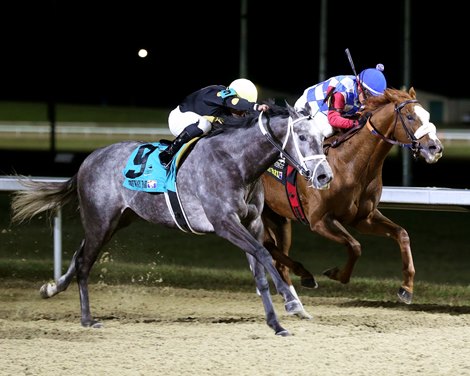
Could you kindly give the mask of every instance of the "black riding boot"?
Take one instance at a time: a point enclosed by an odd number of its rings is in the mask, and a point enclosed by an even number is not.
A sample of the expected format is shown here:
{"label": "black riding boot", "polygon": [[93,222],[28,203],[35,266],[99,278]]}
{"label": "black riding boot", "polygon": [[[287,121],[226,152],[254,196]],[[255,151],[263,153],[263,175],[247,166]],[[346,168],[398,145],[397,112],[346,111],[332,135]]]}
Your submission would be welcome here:
{"label": "black riding boot", "polygon": [[166,170],[168,168],[174,155],[178,152],[183,145],[188,142],[193,138],[187,131],[183,131],[180,135],[178,135],[168,147],[158,155],[161,163]]}

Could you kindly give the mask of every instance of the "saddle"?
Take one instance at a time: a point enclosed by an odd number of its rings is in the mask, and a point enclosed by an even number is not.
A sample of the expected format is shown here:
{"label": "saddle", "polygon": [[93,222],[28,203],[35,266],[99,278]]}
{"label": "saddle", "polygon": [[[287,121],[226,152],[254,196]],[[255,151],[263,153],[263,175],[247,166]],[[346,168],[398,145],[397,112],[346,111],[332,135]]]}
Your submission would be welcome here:
{"label": "saddle", "polygon": [[180,230],[197,234],[201,234],[192,229],[187,219],[179,198],[176,182],[177,174],[178,169],[195,144],[201,138],[194,138],[183,146],[174,157],[167,171],[161,164],[158,156],[161,151],[165,150],[168,145],[168,141],[162,140],[159,142],[142,144],[132,152],[123,171],[124,179],[123,186],[131,190],[140,191],[151,193],[163,193],[169,210],[173,219]]}

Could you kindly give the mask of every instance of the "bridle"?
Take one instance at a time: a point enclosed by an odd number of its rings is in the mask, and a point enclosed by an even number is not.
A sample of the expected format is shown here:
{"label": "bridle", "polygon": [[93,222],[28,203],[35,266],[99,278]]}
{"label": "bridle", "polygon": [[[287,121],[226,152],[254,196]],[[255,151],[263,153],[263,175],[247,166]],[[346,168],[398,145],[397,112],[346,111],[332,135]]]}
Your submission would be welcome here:
{"label": "bridle", "polygon": [[[399,104],[395,104],[395,122],[393,126],[393,132],[391,138],[384,136],[374,125],[372,121],[373,113],[369,118],[366,124],[368,128],[372,134],[379,137],[388,143],[401,146],[409,148],[412,152],[414,158],[417,158],[420,150],[422,148],[418,140],[427,134],[432,132],[434,130],[428,124],[424,124],[413,133],[406,124],[401,111],[406,105],[413,103],[420,103],[415,99],[411,99],[403,102]],[[394,136],[398,121],[399,120],[407,136],[411,143],[403,143],[398,141]],[[435,133],[435,126],[434,131]]]}
{"label": "bridle", "polygon": [[[373,115],[382,109],[385,105],[380,107],[374,111],[368,117],[367,122],[349,129],[346,133],[342,134],[330,144],[325,144],[325,148],[330,148],[328,147],[337,148],[348,139],[353,136],[366,125],[370,132],[374,135],[391,144],[409,148],[412,152],[415,159],[417,158],[422,147],[419,140],[426,135],[436,135],[436,129],[435,125],[429,122],[422,125],[413,133],[406,124],[402,110],[406,105],[414,103],[420,103],[415,99],[410,99],[395,105],[394,111],[395,113],[395,121],[393,127],[393,132],[391,137],[387,137],[380,132],[375,126],[372,121]],[[398,122],[399,120],[410,142],[411,143],[403,143],[397,140],[394,136]]]}
{"label": "bridle", "polygon": [[[306,157],[304,157],[299,148],[297,140],[294,136],[294,131],[293,126],[298,122],[304,120],[311,120],[313,116],[309,115],[300,117],[294,120],[289,115],[288,124],[288,128],[286,136],[282,145],[278,141],[273,135],[269,128],[269,118],[267,115],[266,129],[262,121],[263,112],[260,112],[258,120],[258,125],[262,133],[275,148],[279,150],[282,156],[289,161],[289,163],[297,169],[302,176],[303,176],[308,180],[314,179],[315,173],[308,169],[305,162],[314,159],[319,159],[320,161],[315,168],[316,170],[322,161],[326,161],[326,157],[323,153],[311,155]],[[299,162],[285,150],[288,140],[292,134],[295,149]]]}

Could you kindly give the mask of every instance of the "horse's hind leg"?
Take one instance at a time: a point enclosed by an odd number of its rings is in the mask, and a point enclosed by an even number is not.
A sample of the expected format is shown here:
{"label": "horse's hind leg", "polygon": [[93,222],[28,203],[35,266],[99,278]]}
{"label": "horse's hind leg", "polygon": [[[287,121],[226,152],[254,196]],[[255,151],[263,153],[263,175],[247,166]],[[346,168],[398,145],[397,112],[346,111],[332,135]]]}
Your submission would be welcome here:
{"label": "horse's hind leg", "polygon": [[49,298],[67,289],[74,276],[76,275],[79,289],[81,312],[81,322],[82,326],[99,328],[103,325],[92,318],[89,301],[88,280],[90,271],[97,257],[103,243],[103,242],[94,243],[98,246],[92,247],[89,246],[87,240],[82,240],[80,247],[74,254],[68,269],[66,273],[60,277],[57,283],[51,282],[45,284],[40,288],[40,293],[43,298]]}
{"label": "horse's hind leg", "polygon": [[[119,209],[112,212],[104,213],[106,211],[93,210],[82,205],[81,210],[82,223],[85,231],[85,238],[73,256],[67,272],[59,278],[57,285],[49,284],[44,285],[41,289],[41,295],[44,297],[50,297],[66,289],[76,274],[79,290],[81,313],[81,325],[85,327],[91,327],[98,328],[102,326],[100,322],[92,318],[89,300],[88,281],[90,272],[94,264],[103,245],[109,240],[120,225],[121,215]],[[88,206],[92,203],[88,201]]]}
{"label": "horse's hind leg", "polygon": [[342,268],[334,267],[326,270],[322,273],[332,280],[336,280],[344,284],[349,283],[353,271],[356,263],[362,252],[362,249],[360,244],[341,224],[337,219],[325,218],[324,220],[315,224],[314,230],[320,235],[326,238],[346,246],[348,251],[348,258],[346,263]]}
{"label": "horse's hind leg", "polygon": [[98,328],[103,327],[101,323],[93,318],[91,314],[89,299],[88,281],[90,272],[95,262],[102,247],[111,237],[114,232],[117,225],[112,225],[103,220],[104,221],[100,221],[100,226],[95,228],[89,227],[85,230],[86,236],[82,252],[77,255],[76,262],[76,273],[79,290],[81,313],[81,326],[88,327]]}
{"label": "horse's hind leg", "polygon": [[84,245],[84,239],[74,254],[70,263],[67,271],[58,280],[53,282],[49,282],[43,285],[40,289],[40,294],[42,298],[48,298],[52,297],[61,292],[66,290],[70,284],[73,278],[76,274],[76,260],[77,256],[82,252]]}

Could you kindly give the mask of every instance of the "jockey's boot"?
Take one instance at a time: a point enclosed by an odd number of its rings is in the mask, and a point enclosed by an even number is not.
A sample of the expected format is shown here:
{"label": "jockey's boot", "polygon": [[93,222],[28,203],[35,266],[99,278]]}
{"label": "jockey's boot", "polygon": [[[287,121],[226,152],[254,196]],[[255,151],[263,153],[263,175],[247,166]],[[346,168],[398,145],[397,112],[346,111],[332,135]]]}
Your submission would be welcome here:
{"label": "jockey's boot", "polygon": [[178,135],[166,149],[159,153],[159,158],[161,163],[166,170],[169,166],[172,160],[174,155],[178,152],[183,145],[188,142],[193,138],[187,131],[184,131]]}

